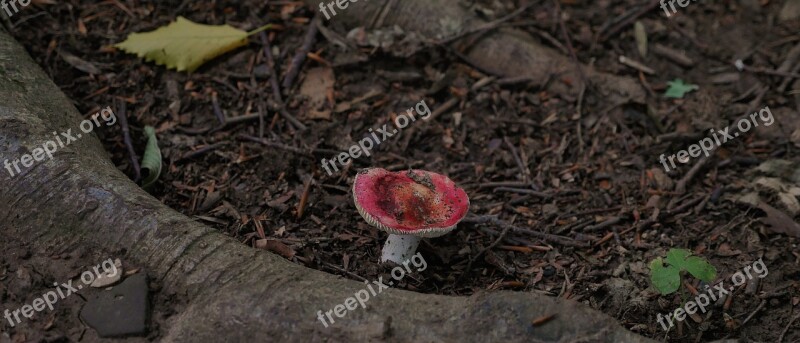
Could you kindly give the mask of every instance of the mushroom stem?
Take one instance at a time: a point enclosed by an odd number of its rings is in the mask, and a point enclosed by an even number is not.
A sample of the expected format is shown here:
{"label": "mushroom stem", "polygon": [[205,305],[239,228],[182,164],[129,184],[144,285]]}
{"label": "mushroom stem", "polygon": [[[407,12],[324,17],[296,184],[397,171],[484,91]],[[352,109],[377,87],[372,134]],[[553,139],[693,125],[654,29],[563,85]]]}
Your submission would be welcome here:
{"label": "mushroom stem", "polygon": [[415,252],[419,244],[421,238],[413,235],[402,235],[390,234],[386,241],[382,251],[381,262],[391,261],[400,264],[410,259]]}

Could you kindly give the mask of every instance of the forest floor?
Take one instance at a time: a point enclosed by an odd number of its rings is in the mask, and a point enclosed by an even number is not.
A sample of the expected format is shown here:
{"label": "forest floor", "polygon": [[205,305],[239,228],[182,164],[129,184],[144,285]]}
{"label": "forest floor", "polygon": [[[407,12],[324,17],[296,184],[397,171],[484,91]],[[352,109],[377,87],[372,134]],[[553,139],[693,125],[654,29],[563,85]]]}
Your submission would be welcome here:
{"label": "forest floor", "polygon": [[[117,168],[138,181],[140,172],[132,162],[129,147],[141,158],[146,142],[143,127],[155,126],[165,168],[151,193],[164,203],[255,248],[270,250],[300,265],[357,280],[388,279],[390,268],[377,261],[387,235],[366,223],[355,209],[350,191],[354,174],[361,168],[379,167],[391,170],[423,169],[447,175],[470,195],[472,217],[447,236],[424,240],[419,249],[428,268],[405,278],[394,286],[417,292],[464,296],[483,290],[508,289],[573,299],[615,317],[625,328],[651,338],[673,342],[702,342],[729,337],[762,342],[799,342],[800,267],[797,182],[800,178],[800,82],[796,78],[800,61],[800,20],[780,20],[794,14],[779,1],[692,2],[669,17],[659,6],[630,1],[561,1],[561,16],[553,1],[543,1],[504,23],[528,32],[546,45],[606,73],[633,78],[647,91],[646,103],[611,104],[591,86],[578,98],[548,92],[521,79],[499,78],[479,70],[442,45],[426,46],[403,32],[347,30],[334,19],[322,20],[323,32],[315,36],[296,79],[280,86],[285,106],[275,99],[269,80],[274,72],[282,83],[317,11],[293,1],[69,1],[48,4],[41,0],[12,17],[12,33],[86,117],[109,105],[128,121],[96,130]],[[274,67],[265,56],[263,42],[254,36],[249,45],[219,57],[193,73],[175,72],[112,48],[131,33],[154,30],[180,15],[200,24],[226,24],[249,31],[271,22],[278,25],[267,32],[274,58]],[[686,275],[678,293],[663,296],[651,286],[649,263],[672,248],[685,248],[709,261],[732,294],[666,332],[656,319],[678,308],[706,283]],[[319,161],[332,158],[423,100],[435,114],[428,120],[418,120],[342,170],[327,173]],[[731,125],[731,137],[707,158],[691,158],[666,172],[659,156],[668,157]],[[82,324],[63,311],[26,338],[82,340]],[[474,2],[473,11],[488,21],[500,18],[520,7],[512,0]],[[761,259],[769,271],[763,279],[754,275],[735,288],[730,277]],[[700,87],[679,98],[663,96],[675,78]],[[641,24],[649,45],[643,57],[635,33]],[[518,229],[477,222],[491,214]],[[762,196],[757,206],[749,206],[740,199],[751,191]],[[759,126],[739,135],[739,117]],[[24,252],[3,257],[6,267],[25,257]],[[37,294],[51,286],[43,282],[25,289]],[[403,54],[414,44],[425,46],[409,56]],[[641,64],[633,67],[620,62],[621,56]],[[123,140],[123,126],[130,130],[132,142]],[[553,74],[551,82],[575,82]],[[294,116],[307,130],[286,119]]]}

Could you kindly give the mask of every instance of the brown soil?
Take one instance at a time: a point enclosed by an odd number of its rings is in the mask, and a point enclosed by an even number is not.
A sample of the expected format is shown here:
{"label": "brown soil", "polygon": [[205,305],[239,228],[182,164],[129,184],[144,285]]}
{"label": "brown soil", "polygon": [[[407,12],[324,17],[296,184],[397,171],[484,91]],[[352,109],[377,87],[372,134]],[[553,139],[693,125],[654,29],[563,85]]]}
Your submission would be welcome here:
{"label": "brown soil", "polygon": [[[781,1],[693,2],[669,18],[657,7],[642,13],[633,1],[561,1],[571,44],[565,41],[552,2],[544,2],[509,22],[568,55],[571,45],[580,61],[607,73],[640,79],[649,94],[647,104],[610,105],[597,89],[588,86],[583,99],[553,94],[519,80],[497,79],[479,88],[471,87],[488,76],[442,46],[425,47],[406,59],[401,53],[422,42],[382,42],[390,47],[363,46],[348,52],[321,34],[311,50],[316,57],[306,61],[286,100],[286,110],[309,128],[301,132],[281,116],[269,83],[270,68],[257,37],[247,46],[220,57],[191,74],[172,71],[110,48],[133,32],[148,31],[170,23],[178,14],[204,24],[228,24],[248,30],[270,23],[281,24],[268,33],[281,81],[309,27],[314,11],[294,2],[226,1],[103,2],[71,0],[52,5],[32,5],[11,18],[15,36],[86,116],[112,105],[119,115],[124,102],[135,151],[140,158],[145,147],[144,125],[156,127],[165,168],[152,194],[168,205],[249,245],[266,248],[299,264],[357,280],[388,279],[390,268],[377,263],[386,234],[365,223],[354,207],[349,187],[359,168],[422,169],[445,174],[468,192],[473,216],[496,215],[522,230],[508,230],[473,219],[446,236],[423,241],[419,248],[429,267],[393,286],[427,294],[468,295],[478,290],[512,289],[578,300],[617,318],[627,328],[648,337],[677,342],[737,338],[747,341],[775,341],[787,330],[783,342],[800,342],[799,321],[788,327],[800,301],[797,236],[773,233],[763,222],[764,211],[730,201],[754,180],[750,171],[761,162],[777,158],[800,162],[791,134],[800,128],[800,84],[790,82],[784,92],[777,91],[785,77],[737,70],[732,63],[738,58],[754,68],[777,69],[800,40],[798,21],[778,23]],[[648,263],[671,248],[687,248],[711,261],[723,280],[762,257],[770,272],[753,293],[739,288],[729,304],[721,304],[702,316],[702,324],[688,319],[666,335],[655,318],[679,307],[687,291],[663,297],[651,288]],[[5,250],[0,265],[0,296],[5,307],[16,308],[103,258],[86,252],[54,252],[53,263],[69,262],[59,269],[25,253],[25,247]],[[658,156],[674,154],[705,136],[710,128],[722,129],[738,117],[769,105],[777,125],[761,126],[722,146],[694,177],[686,177],[698,158],[665,175]],[[433,111],[455,98],[456,106],[425,121],[416,121],[372,152],[329,176],[319,162],[334,157],[424,99]],[[14,341],[78,341],[96,339],[77,318],[82,298],[75,298],[25,330],[2,327]],[[133,179],[137,178],[119,124],[96,130],[116,165]],[[518,7],[511,1],[477,1],[476,12],[490,20],[501,17]],[[150,340],[159,338],[158,325],[181,307],[159,297],[154,284],[156,297]],[[663,97],[668,82],[678,78],[701,87],[680,101]],[[646,27],[650,48],[647,58],[637,53],[632,14]],[[654,51],[657,44],[685,54],[693,62],[686,67]],[[67,52],[103,71],[91,75],[64,59]],[[654,69],[654,76],[639,72],[618,62],[621,55]],[[234,118],[259,113],[264,117],[221,126],[218,117]],[[301,93],[336,103],[320,111]],[[39,268],[26,285],[19,284],[27,265]],[[335,18],[324,24],[346,37]],[[554,241],[524,230],[561,236]],[[683,193],[672,189],[681,180],[688,180]],[[686,283],[702,290],[700,282],[689,277]],[[555,75],[550,82],[572,83]],[[662,214],[650,222],[655,207]]]}

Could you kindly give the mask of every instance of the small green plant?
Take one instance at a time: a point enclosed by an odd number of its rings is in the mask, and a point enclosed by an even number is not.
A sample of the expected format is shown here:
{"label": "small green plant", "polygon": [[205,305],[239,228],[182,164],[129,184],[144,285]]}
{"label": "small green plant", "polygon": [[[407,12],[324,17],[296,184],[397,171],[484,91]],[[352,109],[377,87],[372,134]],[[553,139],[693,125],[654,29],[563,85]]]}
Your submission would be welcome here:
{"label": "small green plant", "polygon": [[668,88],[666,92],[665,91],[665,96],[669,98],[682,98],[688,93],[694,90],[700,89],[698,85],[688,84],[684,83],[683,79],[677,79],[668,82]]}
{"label": "small green plant", "polygon": [[681,272],[686,271],[696,278],[709,283],[716,279],[716,269],[702,257],[692,256],[690,251],[685,249],[676,249],[672,248],[667,254],[666,261],[660,257],[653,260],[649,265],[651,272],[651,281],[653,285],[661,294],[666,295],[674,292],[679,289],[681,282]]}

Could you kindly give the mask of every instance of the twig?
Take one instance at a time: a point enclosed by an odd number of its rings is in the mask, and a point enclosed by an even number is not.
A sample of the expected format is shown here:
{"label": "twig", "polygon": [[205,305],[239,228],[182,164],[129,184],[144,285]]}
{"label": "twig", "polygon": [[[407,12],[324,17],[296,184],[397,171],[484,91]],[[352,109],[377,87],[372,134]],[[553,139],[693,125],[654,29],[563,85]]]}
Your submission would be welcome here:
{"label": "twig", "polygon": [[586,227],[582,231],[586,232],[590,232],[602,230],[602,229],[618,223],[622,220],[622,217],[621,217],[613,216],[615,217],[611,217],[603,222],[596,225]]}
{"label": "twig", "polygon": [[131,160],[132,166],[134,170],[134,182],[138,182],[141,177],[141,173],[140,166],[138,161],[138,157],[134,149],[132,142],[129,125],[127,119],[126,109],[126,105],[124,101],[118,101],[117,110],[117,115],[123,135],[123,141],[126,146]]}
{"label": "twig", "polygon": [[800,313],[799,313],[793,317],[789,322],[785,328],[782,332],[777,342],[780,343],[782,342],[784,337],[788,331],[788,330],[794,322],[796,320],[800,317]]}
{"label": "twig", "polygon": [[284,78],[282,85],[285,94],[289,93],[296,77],[298,75],[304,61],[316,41],[316,37],[319,31],[320,19],[319,13],[317,13],[312,20],[309,27],[302,46],[298,49]]}
{"label": "twig", "polygon": [[760,304],[758,306],[748,317],[743,320],[741,326],[743,326],[759,311],[765,306],[767,302],[766,300],[762,300]]}
{"label": "twig", "polygon": [[192,158],[197,157],[217,149],[218,148],[226,145],[226,143],[222,142],[220,143],[216,143],[208,145],[194,151],[190,151],[181,156],[176,162],[187,160]]}
{"label": "twig", "polygon": [[[433,109],[432,114],[425,120],[429,121],[435,118],[441,114],[449,110],[453,107],[458,104],[460,100],[456,97],[452,97],[446,102],[434,110]],[[410,142],[411,138],[416,130],[416,127],[410,127],[401,133],[404,135],[406,135],[401,146],[400,150],[405,152]]]}
{"label": "twig", "polygon": [[367,279],[357,274],[348,271],[335,265],[328,262],[323,262],[325,266],[329,267],[330,268],[347,274],[361,281],[367,281]]}
{"label": "twig", "polygon": [[635,69],[644,73],[652,75],[656,72],[651,68],[637,61],[633,60],[621,55],[620,57],[619,55],[619,62],[622,64]]}
{"label": "twig", "polygon": [[711,157],[702,157],[687,173],[676,185],[674,190],[678,193],[682,194],[686,192],[686,187],[687,183],[691,181],[700,170],[707,164]]}
{"label": "twig", "polygon": [[766,68],[761,67],[757,67],[743,66],[743,70],[754,73],[770,75],[787,77],[794,78],[800,78],[800,74],[791,72],[784,72],[777,70]]}
{"label": "twig", "polygon": [[313,176],[310,176],[308,180],[306,182],[304,188],[304,190],[300,199],[300,201],[297,208],[297,219],[300,219],[302,216],[306,205],[313,180]]}
{"label": "twig", "polygon": [[265,33],[262,30],[259,34],[261,40],[264,47],[263,51],[267,59],[268,65],[270,69],[270,83],[273,95],[279,107],[279,113],[296,128],[301,131],[307,130],[306,126],[288,112],[282,98],[275,67],[275,62],[271,50],[271,45]]}
{"label": "twig", "polygon": [[586,242],[581,242],[565,237],[549,234],[534,231],[517,227],[509,224],[495,216],[479,216],[466,218],[461,222],[480,224],[490,223],[498,226],[504,228],[508,227],[515,232],[527,234],[543,240],[553,241],[562,245],[578,247],[588,247],[590,244]]}
{"label": "twig", "polygon": [[504,136],[504,141],[508,147],[511,152],[514,159],[517,164],[521,174],[526,182],[530,182],[531,174],[530,169],[523,163],[521,158],[513,144],[507,136]]}
{"label": "twig", "polygon": [[521,194],[527,194],[535,196],[544,199],[548,199],[552,197],[552,195],[547,193],[530,189],[519,188],[505,187],[498,187],[493,190],[496,192],[509,192]]}
{"label": "twig", "polygon": [[260,138],[247,135],[240,135],[239,138],[245,140],[262,144],[266,146],[272,147],[308,156],[312,155],[309,152],[299,148],[286,145],[281,143],[271,142]]}
{"label": "twig", "polygon": [[483,249],[470,260],[463,272],[456,281],[455,284],[459,284],[462,279],[469,273],[474,262],[487,251],[492,249],[498,245],[505,237],[508,232],[511,228],[510,225],[509,227],[505,227],[496,240],[491,244]]}
{"label": "twig", "polygon": [[224,113],[222,111],[218,101],[218,96],[217,92],[213,92],[212,95],[212,105],[214,113],[218,120],[220,124],[220,126],[225,126],[226,122]]}

